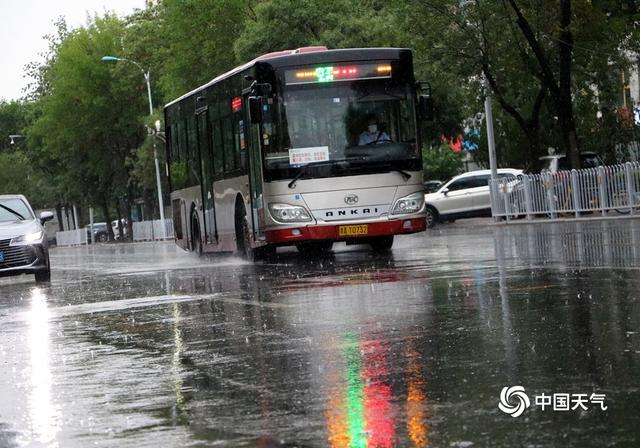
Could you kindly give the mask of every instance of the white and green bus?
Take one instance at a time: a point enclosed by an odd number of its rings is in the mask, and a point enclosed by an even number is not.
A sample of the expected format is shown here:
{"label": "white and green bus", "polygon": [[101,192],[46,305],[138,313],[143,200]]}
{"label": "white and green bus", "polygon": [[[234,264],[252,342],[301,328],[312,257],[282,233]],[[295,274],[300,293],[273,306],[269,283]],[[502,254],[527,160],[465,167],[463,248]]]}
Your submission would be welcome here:
{"label": "white and green bus", "polygon": [[335,241],[370,244],[377,252],[390,249],[395,235],[424,231],[425,225],[419,122],[430,114],[430,97],[419,94],[420,86],[414,78],[411,50],[384,48],[328,50],[322,46],[267,54],[221,75],[165,106],[168,175],[176,243],[182,248],[197,252],[238,251],[250,258],[272,251],[279,246],[294,245],[301,250],[329,250]]}

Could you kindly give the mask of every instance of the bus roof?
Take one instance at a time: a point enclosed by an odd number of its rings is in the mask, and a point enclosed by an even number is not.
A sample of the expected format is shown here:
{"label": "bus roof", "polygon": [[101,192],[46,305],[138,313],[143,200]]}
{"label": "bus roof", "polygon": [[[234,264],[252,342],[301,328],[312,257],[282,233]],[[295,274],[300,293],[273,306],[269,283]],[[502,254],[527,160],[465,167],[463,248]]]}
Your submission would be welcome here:
{"label": "bus roof", "polygon": [[250,68],[258,62],[268,61],[272,66],[279,67],[298,64],[305,64],[324,63],[330,61],[350,61],[369,60],[375,57],[377,59],[397,59],[402,52],[409,52],[412,50],[405,48],[359,48],[339,49],[329,50],[325,47],[317,46],[319,47],[304,47],[293,50],[287,50],[268,53],[260,56],[240,66],[234,68],[216,77],[207,83],[198,87],[174,100],[166,104],[164,109],[218,82]]}

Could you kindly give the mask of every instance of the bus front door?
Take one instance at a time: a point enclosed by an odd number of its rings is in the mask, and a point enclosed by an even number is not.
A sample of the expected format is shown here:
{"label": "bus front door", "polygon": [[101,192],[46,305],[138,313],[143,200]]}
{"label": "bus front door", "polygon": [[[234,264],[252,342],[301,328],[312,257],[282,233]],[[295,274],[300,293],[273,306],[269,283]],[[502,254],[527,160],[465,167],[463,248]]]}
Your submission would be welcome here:
{"label": "bus front door", "polygon": [[203,215],[204,221],[203,223],[204,235],[203,243],[207,244],[217,244],[218,242],[215,207],[215,199],[213,185],[214,180],[213,155],[213,147],[208,116],[208,109],[204,109],[197,114],[197,127],[198,143],[201,160],[201,167]]}
{"label": "bus front door", "polygon": [[[251,195],[253,234],[255,241],[265,241],[264,231],[265,223],[265,206],[263,198],[263,187],[260,128],[259,124],[251,124],[248,107],[245,108],[244,120],[240,122],[241,148],[248,153],[250,193]],[[248,104],[247,95],[244,98],[244,104]]]}

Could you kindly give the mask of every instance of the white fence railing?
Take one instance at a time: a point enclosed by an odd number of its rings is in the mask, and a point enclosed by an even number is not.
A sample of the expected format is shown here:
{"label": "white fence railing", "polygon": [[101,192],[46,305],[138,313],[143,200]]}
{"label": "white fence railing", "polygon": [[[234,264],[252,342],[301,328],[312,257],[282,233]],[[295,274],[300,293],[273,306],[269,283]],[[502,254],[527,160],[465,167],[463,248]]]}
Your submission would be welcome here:
{"label": "white fence railing", "polygon": [[75,246],[87,244],[88,235],[86,229],[79,229],[77,230],[72,230],[68,231],[56,232],[56,245],[61,247],[64,246]]}
{"label": "white fence railing", "polygon": [[133,241],[150,241],[168,239],[173,239],[174,235],[173,226],[173,221],[170,219],[165,219],[164,222],[160,220],[136,222],[133,223]]}
{"label": "white fence railing", "polygon": [[[173,223],[172,219],[165,219],[163,223],[161,220],[133,222],[133,241],[153,241],[174,238]],[[56,232],[56,245],[60,247],[67,246],[72,246],[85,245],[90,243],[89,233],[85,227],[81,229],[60,232]]]}
{"label": "white fence railing", "polygon": [[492,216],[509,219],[523,217],[531,219],[535,216],[546,216],[555,218],[562,214],[573,214],[577,217],[586,212],[599,212],[603,214],[613,210],[623,214],[634,214],[640,212],[640,163],[636,162],[626,164],[568,171],[559,171],[553,174],[547,171],[540,174],[518,176],[518,180],[500,179],[489,182],[491,195]]}

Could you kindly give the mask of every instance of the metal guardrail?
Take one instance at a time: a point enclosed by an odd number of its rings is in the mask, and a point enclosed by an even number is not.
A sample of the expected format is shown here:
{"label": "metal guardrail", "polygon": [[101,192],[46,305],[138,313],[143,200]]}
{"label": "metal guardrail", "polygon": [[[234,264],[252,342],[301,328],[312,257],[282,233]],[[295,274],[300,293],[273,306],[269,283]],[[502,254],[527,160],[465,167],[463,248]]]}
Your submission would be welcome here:
{"label": "metal guardrail", "polygon": [[[154,241],[166,239],[174,239],[173,223],[172,219],[165,219],[163,224],[161,220],[133,222],[133,241]],[[90,243],[88,233],[86,228],[60,232],[56,232],[56,245],[61,247],[85,245]],[[163,236],[163,225],[165,232]]]}
{"label": "metal guardrail", "polygon": [[56,245],[60,247],[85,245],[88,244],[88,237],[86,229],[79,229],[75,230],[56,232]]}
{"label": "metal guardrail", "polygon": [[555,218],[565,214],[572,214],[578,217],[583,213],[594,212],[606,213],[613,210],[621,214],[634,214],[640,212],[640,162],[628,162],[624,164],[569,171],[559,171],[553,174],[548,171],[538,174],[519,176],[517,180],[501,179],[489,182],[492,212],[492,216],[506,218],[507,220],[524,217],[531,219],[536,216],[544,216]]}
{"label": "metal guardrail", "polygon": [[[173,223],[172,219],[165,219],[164,222],[160,220],[135,222],[133,224],[133,241],[150,241],[168,239],[174,239],[174,234]],[[164,235],[163,232],[163,225],[164,227]]]}

